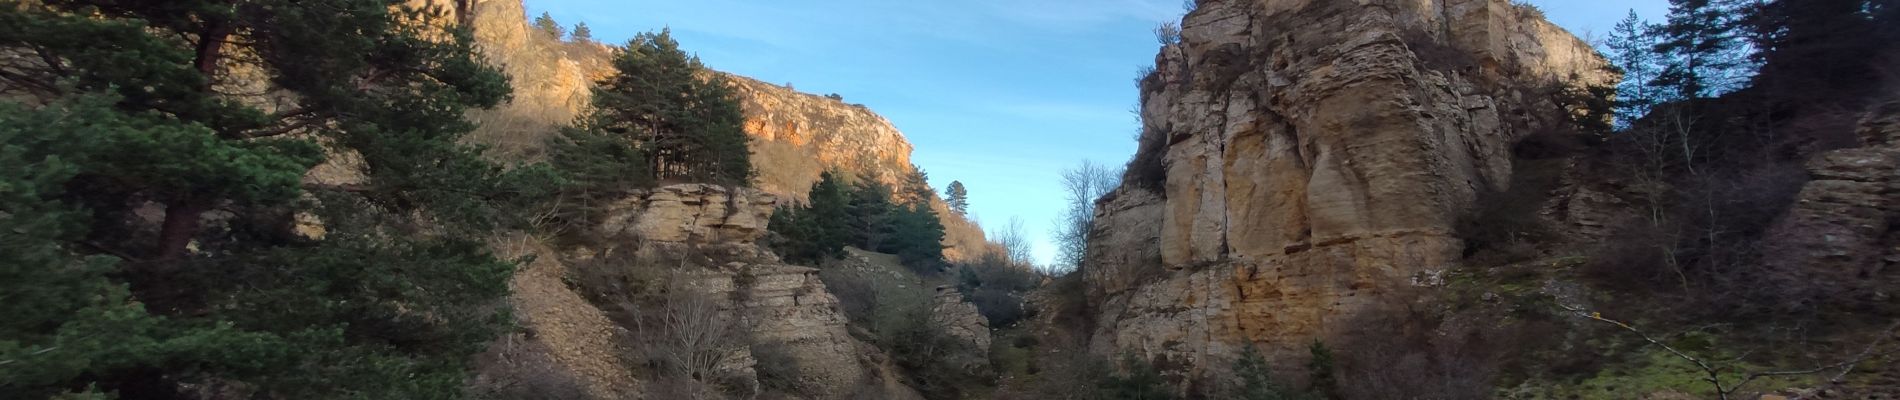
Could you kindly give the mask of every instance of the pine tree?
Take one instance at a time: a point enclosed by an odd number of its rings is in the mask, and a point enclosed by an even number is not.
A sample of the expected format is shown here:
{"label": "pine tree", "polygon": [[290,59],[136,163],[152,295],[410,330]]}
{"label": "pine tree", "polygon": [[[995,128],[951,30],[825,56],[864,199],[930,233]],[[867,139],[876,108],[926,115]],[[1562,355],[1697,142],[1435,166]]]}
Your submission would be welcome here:
{"label": "pine tree", "polygon": [[613,61],[617,73],[605,79],[594,90],[593,111],[581,121],[580,128],[620,137],[646,154],[649,171],[657,181],[684,180],[735,185],[745,185],[753,175],[747,136],[743,130],[744,115],[735,94],[725,78],[717,75],[701,80],[701,74],[709,74],[697,58],[682,51],[669,32],[664,30],[658,33],[643,33],[632,39]]}
{"label": "pine tree", "polygon": [[1619,85],[1615,105],[1615,123],[1618,128],[1627,128],[1647,114],[1652,107],[1671,100],[1665,92],[1657,90],[1650,84],[1659,76],[1661,69],[1656,51],[1656,27],[1641,19],[1632,9],[1628,15],[1616,25],[1605,44],[1610,62],[1622,73],[1623,79]]}
{"label": "pine tree", "polygon": [[940,270],[944,263],[943,247],[944,229],[938,214],[930,207],[924,203],[899,207],[893,211],[889,228],[890,236],[878,251],[899,256],[902,263],[921,273],[930,273]]}
{"label": "pine tree", "polygon": [[1745,83],[1754,68],[1739,28],[1744,12],[1739,0],[1670,0],[1671,7],[1667,22],[1658,29],[1659,40],[1654,50],[1663,56],[1663,68],[1652,82],[1653,86],[1672,91],[1675,96],[1685,99],[1705,98],[1732,90]]}
{"label": "pine tree", "polygon": [[1841,102],[1859,101],[1882,87],[1872,83],[1882,80],[1879,54],[1890,51],[1892,38],[1881,37],[1882,25],[1900,24],[1894,20],[1881,21],[1880,0],[1782,0],[1764,3],[1748,20],[1761,68],[1761,82],[1771,94],[1784,102],[1802,106],[1825,104],[1836,107]]}
{"label": "pine tree", "polygon": [[849,213],[849,224],[851,235],[851,243],[863,249],[873,251],[883,251],[886,247],[886,239],[892,235],[892,226],[900,207],[892,200],[890,188],[868,176],[858,178],[850,194]]}
{"label": "pine tree", "polygon": [[[492,106],[509,95],[505,76],[474,58],[472,37],[436,12],[393,6],[381,0],[260,1],[237,6],[221,1],[118,2],[53,0],[0,7],[0,48],[40,61],[0,74],[0,85],[19,88],[33,106],[0,105],[0,200],[9,212],[0,212],[3,303],[33,308],[0,321],[0,377],[8,392],[34,397],[85,387],[158,398],[175,397],[183,386],[214,383],[235,389],[234,398],[447,398],[459,396],[468,359],[504,325],[496,307],[511,268],[464,235],[489,230],[542,190],[524,183],[547,180],[541,168],[502,169],[459,141],[473,126],[464,119],[466,109]],[[360,155],[367,176],[357,184],[304,186],[303,175],[337,148]],[[244,80],[233,71],[261,75],[297,104],[274,109],[239,99],[220,84]],[[293,214],[317,215],[325,231],[319,239],[289,230]],[[140,233],[152,228],[129,214],[142,203],[166,209],[154,235]],[[230,217],[206,222],[213,210]]]}
{"label": "pine tree", "polygon": [[959,181],[954,181],[947,186],[946,193],[946,202],[951,210],[960,215],[967,215],[968,205],[968,197],[967,188]]}
{"label": "pine tree", "polygon": [[906,175],[896,191],[894,199],[898,204],[909,205],[929,204],[930,201],[936,198],[936,192],[929,184],[926,172],[913,166],[911,173]]}
{"label": "pine tree", "polygon": [[1307,365],[1309,377],[1309,391],[1322,398],[1329,399],[1340,399],[1339,383],[1335,374],[1336,363],[1331,349],[1322,342],[1315,340],[1309,347],[1310,358]]}
{"label": "pine tree", "polygon": [[543,33],[556,40],[561,40],[565,34],[564,28],[548,13],[544,12],[533,21],[534,26]]}
{"label": "pine tree", "polygon": [[782,207],[773,217],[767,228],[779,235],[782,241],[776,248],[788,261],[815,264],[824,260],[841,257],[845,246],[849,244],[851,233],[849,209],[850,195],[842,181],[832,172],[821,173],[821,180],[813,185],[810,191],[808,205]]}
{"label": "pine tree", "polygon": [[570,37],[571,40],[577,42],[589,42],[593,40],[591,29],[585,22],[578,22],[573,28]]}

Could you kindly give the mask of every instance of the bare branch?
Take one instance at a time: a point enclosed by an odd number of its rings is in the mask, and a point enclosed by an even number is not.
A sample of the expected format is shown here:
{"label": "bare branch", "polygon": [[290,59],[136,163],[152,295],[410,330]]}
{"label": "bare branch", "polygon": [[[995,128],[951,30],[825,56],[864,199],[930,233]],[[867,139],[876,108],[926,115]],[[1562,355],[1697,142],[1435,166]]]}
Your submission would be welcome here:
{"label": "bare branch", "polygon": [[1600,313],[1587,311],[1573,307],[1565,306],[1563,308],[1586,318],[1611,324],[1636,335],[1653,345],[1661,348],[1675,356],[1693,363],[1706,374],[1703,380],[1712,384],[1720,398],[1725,400],[1745,386],[1755,380],[1768,377],[1810,375],[1838,369],[1842,371],[1831,378],[1830,382],[1839,383],[1855,366],[1872,358],[1900,352],[1899,348],[1878,353],[1879,347],[1900,330],[1900,321],[1881,331],[1881,336],[1856,355],[1840,362],[1802,370],[1752,372],[1743,374],[1741,378],[1731,385],[1726,385],[1722,382],[1720,373],[1723,369],[1712,365],[1703,359],[1692,356],[1651,336],[1627,323],[1603,317]]}
{"label": "bare branch", "polygon": [[[59,345],[46,348],[25,354],[28,356],[36,356],[48,353],[60,349]],[[0,366],[10,365],[19,361],[16,359],[9,359],[5,360],[0,360]]]}

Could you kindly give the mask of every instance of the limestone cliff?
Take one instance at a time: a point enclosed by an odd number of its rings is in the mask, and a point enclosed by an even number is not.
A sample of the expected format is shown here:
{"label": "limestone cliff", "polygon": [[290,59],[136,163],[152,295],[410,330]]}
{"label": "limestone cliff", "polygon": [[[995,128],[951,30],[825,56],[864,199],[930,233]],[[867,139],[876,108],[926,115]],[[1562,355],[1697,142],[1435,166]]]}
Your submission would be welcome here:
{"label": "limestone cliff", "polygon": [[[894,124],[865,107],[731,74],[721,74],[732,82],[743,103],[757,177],[753,186],[788,199],[801,199],[823,171],[837,170],[849,175],[870,177],[894,186],[916,170],[909,160],[913,147]],[[591,42],[562,42],[529,27],[521,0],[433,0],[466,10],[461,19],[472,26],[482,53],[509,73],[515,89],[514,100],[495,109],[477,112],[472,116],[482,127],[472,136],[479,142],[494,146],[497,157],[516,160],[534,160],[543,157],[543,143],[556,133],[556,127],[572,122],[589,104],[593,83],[612,72],[613,47]],[[939,201],[934,204],[946,227],[946,257],[964,260],[988,249],[982,229],[972,222],[951,214]]]}
{"label": "limestone cliff", "polygon": [[1454,219],[1472,206],[1477,193],[1510,183],[1512,145],[1520,137],[1568,119],[1547,89],[1559,83],[1611,83],[1592,47],[1509,0],[1203,0],[1184,20],[1180,42],[1162,48],[1155,72],[1141,81],[1144,128],[1138,152],[1121,187],[1099,202],[1084,275],[1098,313],[1093,345],[1099,353],[1130,351],[1185,367],[1175,373],[1186,375],[1210,365],[1224,365],[1243,343],[1256,343],[1272,358],[1291,360],[1314,339],[1336,339],[1353,333],[1340,323],[1354,314],[1393,302],[1397,295],[1429,282],[1459,255],[1463,243],[1451,234]]}
{"label": "limestone cliff", "polygon": [[[747,117],[745,129],[752,138],[753,162],[758,173],[753,186],[792,199],[803,199],[823,172],[833,169],[853,176],[874,179],[894,188],[916,171],[909,158],[914,147],[891,122],[862,105],[846,103],[839,99],[798,92],[789,87],[767,83],[737,75],[726,74],[739,94]],[[973,258],[991,249],[981,228],[973,222],[951,213],[941,199],[932,199],[932,206],[940,216],[946,229],[945,241],[947,259],[958,260]]]}

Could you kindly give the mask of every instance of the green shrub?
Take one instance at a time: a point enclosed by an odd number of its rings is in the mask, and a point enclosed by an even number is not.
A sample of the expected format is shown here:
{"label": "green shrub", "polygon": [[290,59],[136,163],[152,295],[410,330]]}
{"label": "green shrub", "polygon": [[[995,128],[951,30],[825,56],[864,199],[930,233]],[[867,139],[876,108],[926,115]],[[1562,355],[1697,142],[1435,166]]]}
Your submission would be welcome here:
{"label": "green shrub", "polygon": [[1108,376],[1100,382],[1104,399],[1119,400],[1171,400],[1176,398],[1174,387],[1167,382],[1154,365],[1131,354],[1124,354],[1121,364],[1123,371]]}

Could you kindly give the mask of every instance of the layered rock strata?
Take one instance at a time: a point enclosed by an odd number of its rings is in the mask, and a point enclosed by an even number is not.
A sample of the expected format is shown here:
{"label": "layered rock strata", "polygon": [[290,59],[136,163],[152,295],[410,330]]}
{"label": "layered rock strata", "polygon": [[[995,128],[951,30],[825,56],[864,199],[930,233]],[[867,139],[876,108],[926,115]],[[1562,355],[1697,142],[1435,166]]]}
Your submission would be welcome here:
{"label": "layered rock strata", "polygon": [[1875,107],[1860,124],[1859,134],[1863,147],[1827,151],[1813,158],[1806,165],[1812,179],[1800,191],[1790,209],[1771,226],[1767,238],[1769,250],[1764,252],[1770,270],[1790,273],[1779,278],[1792,280],[1784,287],[1806,287],[1833,293],[1804,293],[1814,297],[1844,294],[1852,300],[1879,302],[1893,295],[1883,272],[1900,260],[1900,236],[1895,236],[1893,222],[1900,219],[1900,157],[1900,100]]}

